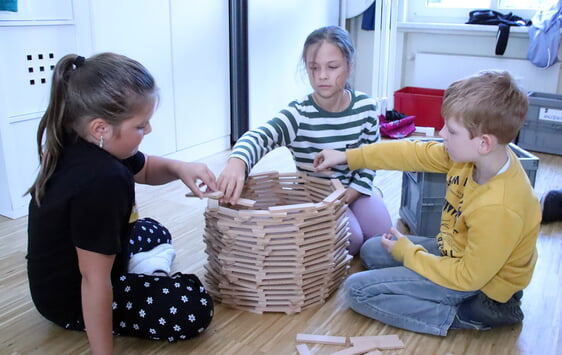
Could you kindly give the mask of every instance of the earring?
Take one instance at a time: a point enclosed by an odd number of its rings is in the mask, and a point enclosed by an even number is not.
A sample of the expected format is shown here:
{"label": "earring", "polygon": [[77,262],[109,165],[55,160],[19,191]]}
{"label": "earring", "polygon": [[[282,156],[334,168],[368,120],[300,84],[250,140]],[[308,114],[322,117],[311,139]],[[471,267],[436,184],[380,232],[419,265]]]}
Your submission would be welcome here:
{"label": "earring", "polygon": [[100,136],[99,147],[101,149],[103,149],[104,144],[103,137],[104,136]]}

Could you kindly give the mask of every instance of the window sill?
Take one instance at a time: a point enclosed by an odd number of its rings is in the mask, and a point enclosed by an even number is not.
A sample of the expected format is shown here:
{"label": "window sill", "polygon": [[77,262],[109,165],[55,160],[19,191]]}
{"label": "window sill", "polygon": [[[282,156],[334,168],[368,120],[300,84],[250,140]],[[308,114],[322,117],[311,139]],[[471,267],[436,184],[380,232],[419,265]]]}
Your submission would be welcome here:
{"label": "window sill", "polygon": [[[496,36],[499,27],[495,25],[484,25],[462,24],[440,23],[405,22],[398,22],[397,27],[397,31],[407,33],[426,33],[452,35],[463,35]],[[510,29],[510,36],[512,35],[516,37],[528,38],[528,27],[524,26],[512,26]]]}

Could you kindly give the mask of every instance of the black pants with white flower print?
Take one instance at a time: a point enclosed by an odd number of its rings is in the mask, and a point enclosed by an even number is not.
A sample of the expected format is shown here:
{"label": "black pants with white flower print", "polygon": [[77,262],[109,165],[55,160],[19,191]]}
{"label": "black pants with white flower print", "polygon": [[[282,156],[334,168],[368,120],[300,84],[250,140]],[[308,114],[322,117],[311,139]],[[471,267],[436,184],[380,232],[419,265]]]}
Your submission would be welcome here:
{"label": "black pants with white flower print", "polygon": [[136,221],[133,225],[129,240],[129,244],[128,248],[130,253],[129,257],[132,257],[136,253],[148,251],[161,244],[166,243],[170,244],[172,240],[171,235],[168,229],[157,221],[151,218],[144,218]]}
{"label": "black pants with white flower print", "polygon": [[[206,329],[213,317],[214,307],[212,299],[196,275],[177,273],[170,276],[159,276],[128,273],[120,276],[117,282],[113,284],[113,330],[114,334],[173,342],[194,337]],[[135,222],[131,236],[129,248],[132,255],[138,252],[147,251],[162,243],[171,243],[171,235],[165,227],[153,219],[145,218]],[[84,330],[83,320],[73,326],[69,324],[67,328]]]}
{"label": "black pants with white flower print", "polygon": [[171,342],[191,338],[202,332],[209,324],[213,315],[213,303],[211,298],[196,275],[177,273],[169,277],[132,274],[123,275],[114,287],[114,308],[113,312],[114,332],[119,335],[125,335],[158,340],[165,339]]}
{"label": "black pants with white flower print", "polygon": [[[114,292],[113,313],[114,333],[118,334],[158,340],[166,339],[171,342],[191,338],[202,332],[210,323],[213,316],[214,306],[211,298],[196,275],[176,273],[169,277],[137,274],[127,274],[120,277],[117,283],[113,285]],[[171,235],[165,226],[152,219],[146,218],[136,221],[131,234],[129,249],[132,255],[138,252],[147,251],[163,243],[171,243]]]}

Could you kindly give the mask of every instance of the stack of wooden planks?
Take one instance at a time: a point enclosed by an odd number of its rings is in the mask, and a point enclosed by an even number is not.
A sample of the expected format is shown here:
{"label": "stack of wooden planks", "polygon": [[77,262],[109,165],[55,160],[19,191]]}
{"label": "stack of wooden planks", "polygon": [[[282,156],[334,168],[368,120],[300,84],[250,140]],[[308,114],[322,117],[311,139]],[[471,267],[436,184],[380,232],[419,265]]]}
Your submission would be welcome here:
{"label": "stack of wooden planks", "polygon": [[338,287],[347,275],[352,257],[348,254],[349,234],[348,220],[345,212],[347,207],[343,200],[344,189],[339,180],[315,177],[303,172],[287,173],[270,172],[249,177],[242,194],[243,198],[257,201],[253,207],[225,205],[211,199],[205,213],[206,226],[204,236],[208,258],[205,279],[207,288],[215,300],[232,307],[257,313],[272,312],[296,313],[307,307],[323,303]]}

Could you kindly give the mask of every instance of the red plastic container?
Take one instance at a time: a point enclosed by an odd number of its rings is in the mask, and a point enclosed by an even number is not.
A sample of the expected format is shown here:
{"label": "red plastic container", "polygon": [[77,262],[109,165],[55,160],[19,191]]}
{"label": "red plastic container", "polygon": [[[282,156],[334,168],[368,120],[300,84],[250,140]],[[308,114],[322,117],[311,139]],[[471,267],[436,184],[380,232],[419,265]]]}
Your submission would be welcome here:
{"label": "red plastic container", "polygon": [[445,121],[441,115],[441,107],[445,90],[414,87],[405,87],[394,92],[394,109],[409,116],[412,115],[416,116],[415,121],[415,126],[428,127],[433,127],[439,131],[443,126]]}

